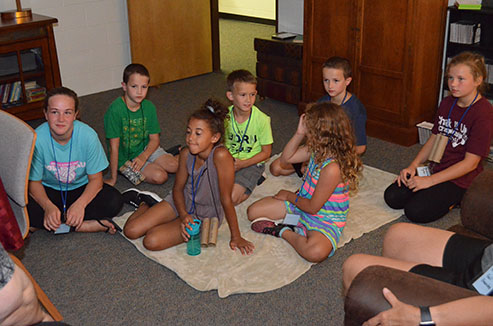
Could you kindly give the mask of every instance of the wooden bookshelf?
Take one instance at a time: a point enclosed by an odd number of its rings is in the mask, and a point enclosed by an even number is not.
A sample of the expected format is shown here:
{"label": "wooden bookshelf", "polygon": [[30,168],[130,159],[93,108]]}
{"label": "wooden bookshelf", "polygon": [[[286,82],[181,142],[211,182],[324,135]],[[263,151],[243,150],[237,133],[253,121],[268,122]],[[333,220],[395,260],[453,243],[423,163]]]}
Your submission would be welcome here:
{"label": "wooden bookshelf", "polygon": [[[38,93],[43,89],[47,90],[51,88],[61,86],[61,80],[53,30],[53,24],[58,23],[56,18],[33,14],[32,19],[6,20],[0,20],[0,91],[2,91],[0,102],[2,109],[19,117],[24,120],[29,120],[43,117],[43,95]],[[16,84],[20,86],[17,97],[8,93],[6,101],[4,91],[7,85],[11,90]],[[26,84],[34,84],[38,90],[37,97],[33,100],[31,90],[26,89]]]}
{"label": "wooden bookshelf", "polygon": [[284,102],[294,104],[298,104],[301,99],[302,71],[302,66],[303,44],[301,35],[294,40],[276,40],[269,38],[254,38],[254,47],[257,53],[256,73],[258,82],[257,87],[259,96],[264,97],[269,97]]}
{"label": "wooden bookshelf", "polygon": [[[493,66],[493,8],[485,7],[480,10],[460,10],[453,6],[448,8],[449,24],[448,32],[446,36],[446,45],[445,55],[443,63],[443,67],[447,65],[447,60],[462,52],[467,51],[479,53],[485,57],[485,63],[490,66]],[[461,21],[466,21],[479,24],[481,29],[480,38],[479,43],[466,44],[453,42],[450,42],[451,36],[450,24],[452,24]],[[489,86],[485,95],[491,101],[493,101],[493,78],[491,73],[490,73],[488,82]],[[447,89],[447,83],[445,77],[442,80],[442,87],[443,91],[442,96],[446,95]]]}

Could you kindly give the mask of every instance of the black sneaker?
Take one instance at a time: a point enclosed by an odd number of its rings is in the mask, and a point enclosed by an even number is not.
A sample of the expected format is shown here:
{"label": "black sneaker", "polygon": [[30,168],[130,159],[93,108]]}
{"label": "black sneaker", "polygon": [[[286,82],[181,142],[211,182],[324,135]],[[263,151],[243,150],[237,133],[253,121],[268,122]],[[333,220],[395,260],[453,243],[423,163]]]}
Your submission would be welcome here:
{"label": "black sneaker", "polygon": [[257,186],[261,185],[266,179],[266,175],[265,172],[264,172],[257,181]]}
{"label": "black sneaker", "polygon": [[292,164],[292,165],[295,171],[298,176],[298,177],[302,178],[303,177],[303,173],[301,169],[302,169],[302,163],[296,163]]}
{"label": "black sneaker", "polygon": [[293,231],[294,231],[294,226],[286,224],[278,224],[276,225],[273,221],[267,220],[261,220],[257,221],[254,221],[251,225],[251,229],[256,232],[266,234],[272,235],[279,238],[279,234],[283,228],[288,227]]}
{"label": "black sneaker", "polygon": [[128,204],[136,208],[138,208],[140,204],[141,204],[143,200],[139,197],[140,191],[134,188],[130,188],[123,192],[122,191],[123,202]]}
{"label": "black sneaker", "polygon": [[149,207],[151,207],[162,200],[163,199],[156,194],[152,192],[148,191],[140,191],[140,192],[138,195],[138,196],[141,201],[141,202],[145,202]]}
{"label": "black sneaker", "polygon": [[179,154],[181,149],[181,145],[179,144],[174,146],[173,146],[167,149],[165,149],[166,152],[174,156],[178,155]]}

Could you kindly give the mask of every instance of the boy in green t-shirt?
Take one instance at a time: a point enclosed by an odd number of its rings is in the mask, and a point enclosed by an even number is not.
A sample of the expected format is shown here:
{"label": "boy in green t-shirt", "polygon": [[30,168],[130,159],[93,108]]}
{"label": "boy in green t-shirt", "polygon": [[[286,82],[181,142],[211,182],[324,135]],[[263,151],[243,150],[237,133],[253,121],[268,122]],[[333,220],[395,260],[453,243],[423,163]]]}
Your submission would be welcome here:
{"label": "boy in green t-shirt", "polygon": [[142,64],[130,64],[124,69],[122,87],[125,94],[113,101],[104,116],[104,126],[108,145],[111,177],[104,182],[113,186],[116,182],[118,169],[127,162],[131,161],[132,170],[141,172],[146,182],[154,184],[163,184],[168,178],[168,173],[176,173],[178,166],[178,159],[165,151],[160,147],[159,133],[161,132],[157,117],[156,108],[153,103],[145,99],[148,91],[150,76],[148,71]]}
{"label": "boy in green t-shirt", "polygon": [[265,168],[264,163],[271,155],[273,140],[270,119],[271,118],[254,106],[257,93],[256,87],[257,83],[256,79],[249,71],[243,70],[237,70],[230,73],[227,78],[228,91],[226,95],[233,105],[229,107],[229,118],[225,123],[225,144],[235,160],[235,182],[232,193],[232,198],[235,206],[247,199],[253,191]]}

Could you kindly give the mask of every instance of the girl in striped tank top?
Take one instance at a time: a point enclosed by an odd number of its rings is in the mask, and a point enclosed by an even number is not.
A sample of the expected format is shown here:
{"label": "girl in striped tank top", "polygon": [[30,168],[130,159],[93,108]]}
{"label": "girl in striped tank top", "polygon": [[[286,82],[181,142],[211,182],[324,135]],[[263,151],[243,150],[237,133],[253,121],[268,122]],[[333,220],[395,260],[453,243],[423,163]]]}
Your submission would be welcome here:
{"label": "girl in striped tank top", "polygon": [[[296,133],[286,145],[280,157],[282,164],[295,163],[309,161],[301,188],[296,192],[281,190],[274,196],[264,198],[252,204],[248,209],[248,219],[253,222],[251,226],[254,231],[272,235],[283,238],[290,243],[301,256],[312,262],[321,262],[334,253],[340,236],[345,225],[349,206],[349,190],[356,190],[358,181],[358,175],[362,167],[360,159],[356,152],[355,139],[351,122],[342,108],[337,104],[326,102],[309,105],[305,114],[301,115]],[[283,219],[287,213],[297,215],[299,218],[296,226],[275,222]],[[306,139],[305,144],[301,143]]]}

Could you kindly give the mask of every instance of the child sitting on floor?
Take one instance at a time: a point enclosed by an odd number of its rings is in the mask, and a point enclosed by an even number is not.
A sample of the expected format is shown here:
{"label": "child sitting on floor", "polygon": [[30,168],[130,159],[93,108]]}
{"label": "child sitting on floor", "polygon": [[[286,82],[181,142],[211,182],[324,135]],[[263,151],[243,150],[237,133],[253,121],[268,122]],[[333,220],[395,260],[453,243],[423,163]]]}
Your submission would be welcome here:
{"label": "child sitting on floor", "polygon": [[175,173],[178,167],[178,159],[160,147],[159,135],[161,131],[157,117],[156,108],[153,103],[146,99],[150,78],[148,70],[142,64],[129,64],[124,71],[122,84],[124,95],[113,101],[104,116],[104,125],[109,151],[110,170],[111,176],[105,182],[113,186],[116,182],[118,170],[129,160],[134,171],[140,171],[146,182],[154,184],[163,184],[168,178],[168,173]]}
{"label": "child sitting on floor", "polygon": [[30,172],[28,189],[30,195],[27,207],[32,231],[43,228],[50,231],[65,233],[70,230],[80,232],[97,232],[104,231],[114,234],[121,229],[111,220],[121,210],[123,203],[122,197],[118,190],[107,184],[103,184],[103,170],[107,168],[108,161],[96,132],[89,126],[76,119],[79,113],[79,101],[76,93],[68,88],[61,87],[52,89],[46,93],[44,113],[47,121],[35,129],[37,136]]}
{"label": "child sitting on floor", "polygon": [[265,168],[264,163],[271,155],[273,140],[270,119],[271,118],[261,111],[254,105],[257,93],[257,80],[249,71],[243,70],[237,70],[230,73],[227,78],[228,90],[226,94],[232,104],[229,108],[229,119],[226,120],[225,141],[225,145],[234,158],[235,174],[235,182],[232,195],[233,202],[236,206],[248,198],[261,178]]}
{"label": "child sitting on floor", "polygon": [[[311,262],[320,262],[334,253],[339,239],[346,222],[346,218],[349,208],[349,190],[357,188],[358,174],[362,167],[361,160],[356,152],[355,139],[350,121],[341,106],[328,102],[314,104],[307,109],[306,114],[301,115],[297,130],[282,152],[281,159],[288,163],[297,163],[309,160],[303,183],[299,191],[295,193],[287,190],[281,190],[274,196],[264,198],[252,204],[248,209],[248,219],[253,222],[251,226],[254,231],[281,237],[290,243],[301,256]],[[297,226],[285,224],[276,224],[273,220],[282,220],[287,213],[298,215]],[[306,145],[300,145],[306,136]]]}
{"label": "child sitting on floor", "polygon": [[129,239],[134,239],[144,236],[143,245],[149,250],[162,250],[179,244],[189,239],[188,229],[195,218],[201,219],[206,218],[218,217],[220,224],[226,217],[231,234],[230,246],[232,250],[239,249],[243,255],[253,253],[254,245],[241,237],[234,205],[231,197],[234,181],[234,162],[233,158],[226,148],[222,146],[221,142],[224,131],[224,120],[227,114],[227,109],[218,102],[209,99],[201,109],[192,114],[188,121],[186,136],[187,147],[181,150],[179,157],[179,165],[172,192],[162,201],[150,207],[144,201],[139,207],[129,218],[124,227],[124,233]]}
{"label": "child sitting on floor", "polygon": [[[334,56],[326,60],[322,68],[323,85],[327,94],[319,99],[317,102],[329,102],[341,105],[348,116],[352,124],[356,139],[356,152],[361,156],[366,150],[367,143],[366,132],[366,127],[367,115],[365,107],[358,98],[347,90],[352,80],[352,69],[349,60],[345,58]],[[271,174],[275,176],[285,175],[289,175],[296,171],[301,177],[302,163],[293,165],[284,163],[278,158],[271,163],[270,168]]]}
{"label": "child sitting on floor", "polygon": [[[461,202],[463,196],[475,177],[483,171],[483,161],[488,155],[493,133],[493,107],[484,96],[487,88],[487,71],[484,57],[478,53],[464,52],[451,59],[446,68],[446,74],[449,88],[451,95],[444,98],[440,104],[435,118],[432,134],[409,166],[401,170],[395,182],[386,189],[384,196],[385,202],[393,209],[403,209],[407,219],[417,223],[428,223],[436,220],[448,213],[450,209]],[[429,164],[427,173],[417,173],[417,169],[425,164]],[[441,155],[437,156],[436,148],[442,148]]]}

